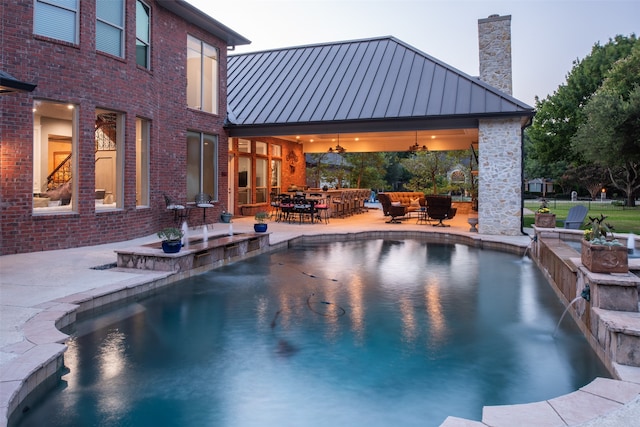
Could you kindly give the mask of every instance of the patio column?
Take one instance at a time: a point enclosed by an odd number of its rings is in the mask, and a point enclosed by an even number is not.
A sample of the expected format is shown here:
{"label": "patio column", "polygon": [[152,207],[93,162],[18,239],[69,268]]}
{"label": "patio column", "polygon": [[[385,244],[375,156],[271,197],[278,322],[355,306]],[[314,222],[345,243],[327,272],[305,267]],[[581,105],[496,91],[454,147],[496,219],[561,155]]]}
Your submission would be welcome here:
{"label": "patio column", "polygon": [[478,198],[479,202],[478,213],[479,220],[478,229],[480,234],[503,235],[520,235],[521,213],[521,164],[522,160],[521,145],[521,126],[519,118],[495,120],[479,120],[479,147]]}

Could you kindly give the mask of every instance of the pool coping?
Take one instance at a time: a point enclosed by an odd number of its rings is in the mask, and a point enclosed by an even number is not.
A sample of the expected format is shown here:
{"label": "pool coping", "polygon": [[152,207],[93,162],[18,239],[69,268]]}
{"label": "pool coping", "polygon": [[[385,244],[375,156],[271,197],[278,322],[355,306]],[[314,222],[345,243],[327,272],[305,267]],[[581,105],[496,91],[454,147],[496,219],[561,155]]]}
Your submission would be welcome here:
{"label": "pool coping", "polygon": [[[14,353],[16,357],[0,365],[0,425],[7,425],[12,414],[28,405],[28,397],[50,378],[54,378],[63,367],[63,354],[66,349],[64,343],[68,336],[59,330],[75,322],[78,315],[122,300],[136,298],[146,293],[153,292],[174,282],[208,270],[206,267],[178,272],[146,272],[108,285],[69,294],[34,306],[39,311],[20,325],[25,337],[24,341],[5,346],[0,351]],[[536,418],[535,426],[557,425],[562,426],[575,425],[566,422],[584,422],[615,411],[634,401],[640,403],[640,368],[624,368],[615,373],[621,378],[614,380],[599,378],[575,392],[546,401],[517,405],[507,405],[483,408],[483,422],[487,415],[487,423],[448,417],[442,425],[448,427],[472,425],[523,425],[524,420],[532,420],[532,411],[542,418]],[[510,239],[503,236],[491,236],[448,230],[399,230],[379,230],[317,233],[313,235],[298,233],[270,234],[270,247],[258,252],[250,254],[246,257],[283,248],[300,241],[339,241],[369,238],[426,238],[515,253],[522,255],[528,246],[528,241],[524,239]],[[572,408],[586,407],[579,417]],[[119,272],[129,269],[111,269]],[[616,394],[615,389],[623,390]]]}

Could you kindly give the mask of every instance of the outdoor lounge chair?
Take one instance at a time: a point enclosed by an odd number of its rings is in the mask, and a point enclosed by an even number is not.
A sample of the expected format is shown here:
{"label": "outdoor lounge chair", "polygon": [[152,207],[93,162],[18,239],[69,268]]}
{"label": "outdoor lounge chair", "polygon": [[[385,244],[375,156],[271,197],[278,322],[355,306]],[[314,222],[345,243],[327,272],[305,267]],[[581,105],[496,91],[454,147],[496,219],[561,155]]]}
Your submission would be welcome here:
{"label": "outdoor lounge chair", "polygon": [[564,229],[579,229],[583,223],[588,211],[587,207],[580,205],[575,206],[571,207],[568,213],[567,219],[564,220]]}
{"label": "outdoor lounge chair", "polygon": [[384,193],[378,193],[378,199],[382,206],[384,216],[389,216],[392,218],[386,223],[400,223],[399,218],[405,219],[404,218],[407,214],[407,206],[401,205],[394,205],[391,200],[390,196]]}
{"label": "outdoor lounge chair", "polygon": [[439,221],[433,226],[439,226],[446,227],[450,225],[443,224],[443,220],[447,220],[451,219],[456,215],[457,209],[451,207],[452,199],[448,196],[426,196],[426,204],[427,214],[430,219],[434,219]]}

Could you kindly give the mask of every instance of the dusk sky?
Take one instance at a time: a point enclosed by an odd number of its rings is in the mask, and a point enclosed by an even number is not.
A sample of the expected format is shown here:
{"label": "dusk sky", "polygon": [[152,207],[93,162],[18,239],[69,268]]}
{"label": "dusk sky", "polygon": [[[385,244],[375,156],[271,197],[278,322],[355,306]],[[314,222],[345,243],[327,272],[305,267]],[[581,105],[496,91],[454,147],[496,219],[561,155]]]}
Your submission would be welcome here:
{"label": "dusk sky", "polygon": [[640,0],[522,0],[500,1],[456,0],[444,1],[422,0],[237,0],[230,1],[186,0],[223,24],[250,40],[252,44],[237,47],[235,53],[241,53],[318,43],[369,38],[390,35],[472,76],[479,75],[477,21],[492,14],[511,15],[513,78],[514,97],[534,107],[536,95],[544,99],[565,82],[574,60],[586,57],[595,43],[603,44],[618,34],[628,36],[633,33],[640,37]]}

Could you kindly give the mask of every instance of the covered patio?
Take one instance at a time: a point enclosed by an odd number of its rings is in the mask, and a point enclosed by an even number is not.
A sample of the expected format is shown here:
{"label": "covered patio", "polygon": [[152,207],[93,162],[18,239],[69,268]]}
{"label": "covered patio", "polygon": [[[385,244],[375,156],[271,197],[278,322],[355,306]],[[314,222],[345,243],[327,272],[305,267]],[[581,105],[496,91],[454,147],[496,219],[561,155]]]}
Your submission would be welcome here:
{"label": "covered patio", "polygon": [[[321,44],[229,56],[228,122],[225,127],[230,137],[251,140],[270,139],[290,143],[303,153],[321,153],[344,150],[349,153],[376,152],[473,150],[478,154],[479,230],[480,234],[521,235],[522,153],[522,130],[531,123],[534,109],[510,96],[510,57],[508,63],[508,87],[494,87],[484,79],[470,76],[392,37],[380,38]],[[468,211],[461,210],[458,221],[466,222]],[[504,17],[494,18],[489,21],[501,23]],[[229,188],[234,191],[232,179]]]}

